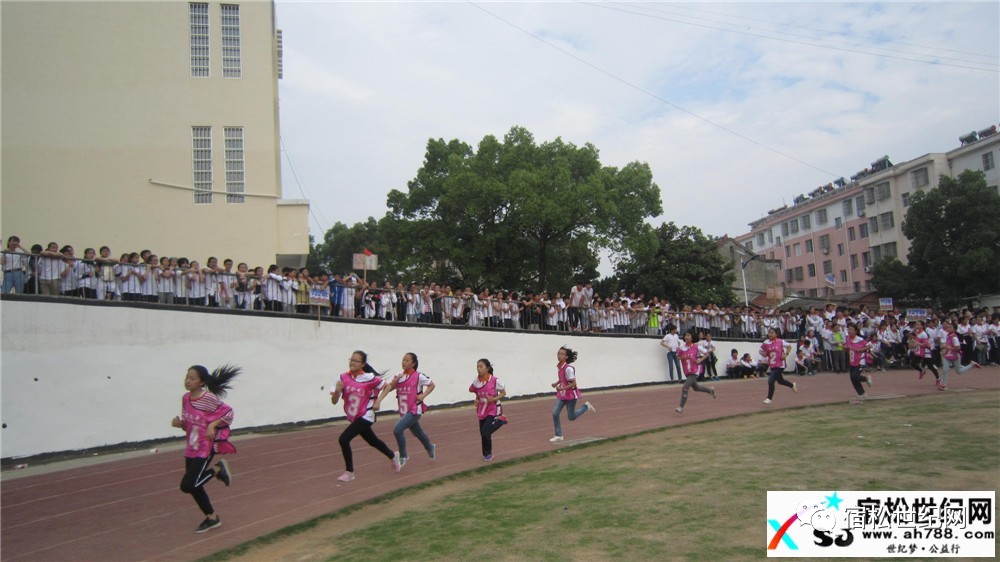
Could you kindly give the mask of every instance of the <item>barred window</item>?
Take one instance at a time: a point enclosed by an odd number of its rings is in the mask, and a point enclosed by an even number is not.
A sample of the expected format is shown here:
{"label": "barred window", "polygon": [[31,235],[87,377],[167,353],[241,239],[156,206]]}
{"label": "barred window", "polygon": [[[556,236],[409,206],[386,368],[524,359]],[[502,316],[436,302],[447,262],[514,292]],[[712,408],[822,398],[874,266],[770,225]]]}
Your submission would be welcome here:
{"label": "barred window", "polygon": [[883,182],[875,185],[875,195],[877,200],[881,201],[890,198],[891,194],[890,186],[888,182]]}
{"label": "barred window", "polygon": [[860,217],[865,215],[865,202],[866,200],[864,195],[855,197],[855,206],[857,211],[857,215]]}
{"label": "barred window", "polygon": [[239,5],[221,4],[222,69],[224,78],[241,78],[241,49]]}
{"label": "barred window", "polygon": [[791,233],[793,234],[798,233],[799,229],[798,219],[797,218],[793,218],[789,223]]}
{"label": "barred window", "polygon": [[190,32],[190,43],[191,77],[206,77],[210,76],[209,59],[209,15],[207,3],[189,3]]}
{"label": "barred window", "polygon": [[827,215],[827,209],[821,209],[816,211],[816,221],[818,225],[823,225],[828,223]]}
{"label": "barred window", "polygon": [[879,215],[880,227],[881,230],[888,230],[894,228],[894,218],[892,212],[887,212]]}
{"label": "barred window", "polygon": [[244,132],[242,127],[225,127],[225,151],[227,203],[245,203],[245,172],[244,147]]}
{"label": "barred window", "polygon": [[801,225],[803,230],[810,229],[811,227],[811,216],[808,214],[801,216]]}
{"label": "barred window", "polygon": [[853,199],[849,198],[842,201],[842,214],[846,217],[853,216]]}
{"label": "barred window", "polygon": [[194,200],[195,204],[212,204],[212,160],[211,127],[192,127],[192,142],[193,172]]}
{"label": "barred window", "polygon": [[871,233],[875,233],[879,232],[879,226],[878,217],[870,217],[868,224],[869,230]]}
{"label": "barred window", "polygon": [[922,168],[918,169],[911,172],[911,183],[913,188],[919,188],[925,186],[929,184],[929,180],[927,166]]}

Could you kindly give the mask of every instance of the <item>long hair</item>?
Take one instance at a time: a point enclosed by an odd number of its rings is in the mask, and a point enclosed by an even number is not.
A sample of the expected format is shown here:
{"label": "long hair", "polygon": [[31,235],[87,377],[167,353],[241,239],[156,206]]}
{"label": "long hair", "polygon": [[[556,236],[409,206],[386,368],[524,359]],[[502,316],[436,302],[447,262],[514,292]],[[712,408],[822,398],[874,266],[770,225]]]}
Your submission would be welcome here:
{"label": "long hair", "polygon": [[487,368],[488,372],[492,375],[494,372],[493,366],[489,360],[485,358],[482,358],[478,360],[478,362],[482,362]]}
{"label": "long hair", "polygon": [[194,370],[198,375],[203,385],[211,392],[220,397],[225,397],[227,393],[231,388],[231,381],[242,372],[241,367],[230,364],[226,364],[217,368],[213,371],[210,374],[205,366],[199,365],[190,366],[190,370]]}
{"label": "long hair", "polygon": [[565,351],[566,355],[566,363],[570,364],[576,361],[579,353],[575,351],[565,345],[560,348]]}
{"label": "long hair", "polygon": [[374,374],[381,374],[372,366],[367,361],[368,357],[366,352],[359,350],[352,351],[352,355],[356,354],[361,356],[363,364],[363,371]]}
{"label": "long hair", "polygon": [[414,368],[415,372],[418,369],[419,363],[418,359],[416,354],[412,352],[408,352],[404,354],[404,358],[406,355],[410,356],[414,364],[413,368]]}

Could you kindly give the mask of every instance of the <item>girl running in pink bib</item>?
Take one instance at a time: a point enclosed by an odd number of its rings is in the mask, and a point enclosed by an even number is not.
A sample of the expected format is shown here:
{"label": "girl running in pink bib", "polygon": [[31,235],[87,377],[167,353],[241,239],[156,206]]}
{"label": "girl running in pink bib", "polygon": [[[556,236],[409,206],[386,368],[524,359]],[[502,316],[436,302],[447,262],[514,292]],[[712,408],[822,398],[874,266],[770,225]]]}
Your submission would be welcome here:
{"label": "girl running in pink bib", "polygon": [[435,385],[431,379],[424,374],[417,371],[418,365],[418,357],[413,353],[407,353],[403,356],[402,363],[403,371],[395,376],[392,381],[383,388],[374,406],[375,411],[380,409],[381,400],[392,390],[396,390],[397,399],[400,418],[395,425],[393,432],[397,442],[399,454],[399,461],[401,468],[408,460],[408,455],[405,434],[405,429],[410,429],[424,447],[432,461],[436,459],[436,446],[432,444],[420,424],[420,417],[428,409],[423,400],[434,390]]}
{"label": "girl running in pink bib", "polygon": [[196,529],[195,533],[202,533],[221,526],[221,520],[215,512],[208,496],[203,485],[213,478],[219,478],[228,488],[232,478],[227,462],[221,459],[212,469],[211,462],[216,454],[235,453],[236,449],[228,440],[234,414],[232,409],[220,400],[230,388],[231,380],[241,372],[240,367],[225,365],[210,373],[204,366],[196,365],[188,369],[184,382],[187,392],[182,399],[182,414],[172,419],[171,426],[184,429],[187,435],[187,442],[185,450],[185,473],[180,484],[181,491],[191,494],[206,518]]}
{"label": "girl running in pink bib", "polygon": [[762,345],[760,349],[760,355],[766,359],[770,372],[768,379],[768,397],[762,402],[765,404],[771,404],[774,393],[776,383],[785,386],[792,388],[793,392],[797,392],[797,384],[786,381],[783,377],[783,373],[787,356],[790,352],[791,346],[778,337],[776,329],[772,328],[768,330],[768,338]]}
{"label": "girl running in pink bib", "polygon": [[689,389],[693,388],[696,392],[703,392],[711,394],[716,399],[716,391],[714,387],[708,387],[700,386],[697,381],[702,372],[704,361],[708,358],[707,354],[702,352],[704,348],[695,343],[691,331],[684,332],[684,338],[677,351],[677,356],[680,361],[685,379],[682,389],[679,407],[675,409],[678,414],[682,413],[688,397]]}
{"label": "girl running in pink bib", "polygon": [[560,419],[562,408],[567,408],[568,420],[573,421],[588,411],[597,412],[588,400],[578,410],[575,405],[582,396],[576,382],[575,369],[571,364],[577,359],[578,353],[563,345],[557,352],[558,381],[550,385],[557,390],[556,401],[552,416],[554,424],[555,434],[549,441],[553,443],[563,441]]}
{"label": "girl running in pink bib", "polygon": [[848,354],[850,380],[855,391],[860,398],[866,398],[867,395],[861,382],[867,383],[870,389],[873,380],[867,375],[862,375],[863,361],[870,347],[870,343],[859,336],[856,325],[850,324],[847,329],[847,337],[844,343],[844,346]]}
{"label": "girl running in pink bib", "polygon": [[493,375],[493,367],[488,359],[482,358],[477,363],[477,378],[470,386],[469,391],[475,394],[475,401],[481,436],[483,460],[487,462],[493,461],[492,446],[492,434],[508,422],[502,411],[500,400],[506,396],[505,386]]}
{"label": "girl running in pink bib", "polygon": [[399,453],[395,453],[381,440],[376,436],[372,428],[376,420],[374,405],[377,396],[385,383],[375,370],[367,362],[367,354],[362,351],[354,351],[349,362],[349,371],[341,374],[331,393],[331,401],[335,406],[343,394],[345,415],[350,423],[338,438],[347,470],[337,479],[343,482],[349,482],[355,478],[351,441],[359,435],[368,443],[390,459],[395,472],[399,472],[401,468]]}

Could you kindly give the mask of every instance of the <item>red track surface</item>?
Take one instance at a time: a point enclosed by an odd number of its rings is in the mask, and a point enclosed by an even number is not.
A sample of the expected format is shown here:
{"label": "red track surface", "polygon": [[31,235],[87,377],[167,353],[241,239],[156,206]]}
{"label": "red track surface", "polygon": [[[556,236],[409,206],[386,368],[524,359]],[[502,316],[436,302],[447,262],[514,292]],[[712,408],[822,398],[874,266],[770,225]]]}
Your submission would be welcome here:
{"label": "red track surface", "polygon": [[[234,438],[240,453],[228,456],[235,480],[229,489],[216,480],[206,486],[224,526],[204,534],[192,533],[203,517],[191,498],[177,489],[183,472],[182,452],[177,450],[31,475],[35,468],[5,474],[0,499],[2,506],[2,560],[76,561],[83,560],[192,560],[295,523],[399,489],[482,465],[477,424],[472,407],[428,412],[421,422],[438,448],[438,460],[430,463],[418,441],[407,433],[411,459],[400,474],[394,474],[387,459],[359,439],[353,442],[357,479],[347,484],[336,481],[344,466],[337,442],[343,421],[330,426],[250,438]],[[675,413],[681,388],[671,385],[585,393],[598,410],[570,423],[563,416],[564,445],[721,417],[850,400],[854,394],[846,375],[823,374],[812,377],[787,377],[799,385],[798,395],[780,386],[770,407],[760,403],[766,395],[766,379],[717,382],[718,400],[692,391],[683,416]],[[495,462],[550,450],[552,398],[508,402],[504,409],[511,423],[494,435]],[[936,392],[930,374],[920,381],[913,370],[876,373],[872,397],[934,394],[946,401],[954,390],[1000,390],[1000,368],[992,367],[950,376],[951,391]],[[396,417],[392,413],[381,416],[375,432],[395,450],[391,429]]]}

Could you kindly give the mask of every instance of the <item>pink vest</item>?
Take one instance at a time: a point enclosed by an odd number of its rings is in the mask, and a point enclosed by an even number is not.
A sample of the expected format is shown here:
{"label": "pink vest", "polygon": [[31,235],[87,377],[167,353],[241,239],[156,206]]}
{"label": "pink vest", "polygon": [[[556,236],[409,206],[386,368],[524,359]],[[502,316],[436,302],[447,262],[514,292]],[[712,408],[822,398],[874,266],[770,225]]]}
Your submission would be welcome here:
{"label": "pink vest", "polygon": [[917,350],[916,354],[918,357],[931,358],[932,356],[932,345],[929,336],[926,331],[922,331],[918,334],[911,335],[911,337],[915,338],[917,345]]}
{"label": "pink vest", "polygon": [[[220,400],[218,407],[212,412],[206,412],[195,408],[190,399],[190,395],[185,393],[182,400],[182,422],[187,435],[187,442],[184,456],[188,458],[208,458],[213,451],[222,454],[232,453],[237,450],[228,441],[230,430],[228,425],[217,427],[215,441],[210,441],[206,435],[207,425],[227,415],[232,409]],[[207,397],[207,392],[200,400]]]}
{"label": "pink vest", "polygon": [[961,342],[959,336],[953,332],[946,335],[946,339],[945,344],[942,349],[942,357],[950,361],[956,361],[960,359],[960,350]]}
{"label": "pink vest", "polygon": [[420,415],[427,410],[426,405],[416,399],[420,391],[419,385],[420,373],[414,370],[412,373],[401,373],[398,377],[396,383],[396,390],[399,416],[403,416],[409,413]]}
{"label": "pink vest", "polygon": [[681,363],[685,375],[696,375],[700,374],[702,365],[697,362],[698,354],[698,346],[695,344],[688,345],[682,342],[677,352],[677,356]]}
{"label": "pink vest", "polygon": [[[573,400],[581,398],[583,396],[577,387],[572,389],[557,391],[556,398],[560,400]],[[566,377],[567,369],[571,368],[569,363],[562,363],[558,365],[558,378],[560,386],[567,386],[570,382]],[[574,377],[575,375],[575,367],[574,369]]]}
{"label": "pink vest", "polygon": [[867,341],[857,335],[854,339],[850,339],[845,342],[845,346],[848,348],[849,361],[850,366],[856,367],[861,365],[861,361],[864,356],[864,352],[868,344]]}
{"label": "pink vest", "polygon": [[480,420],[484,419],[490,416],[502,415],[502,409],[499,404],[500,401],[488,403],[484,400],[489,397],[494,397],[498,395],[496,388],[497,378],[491,374],[489,380],[482,386],[477,388],[474,384],[470,386],[470,392],[474,392],[480,400],[477,406],[477,415]]}
{"label": "pink vest", "polygon": [[377,395],[378,388],[384,383],[380,377],[376,376],[371,380],[366,382],[357,382],[349,371],[341,374],[340,379],[343,385],[344,410],[348,420],[352,422],[357,419],[364,417],[372,406]]}
{"label": "pink vest", "polygon": [[768,340],[763,343],[761,347],[761,355],[767,358],[770,368],[785,368],[784,343],[782,339],[777,338],[773,340]]}

